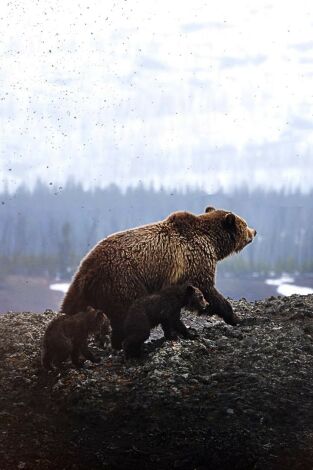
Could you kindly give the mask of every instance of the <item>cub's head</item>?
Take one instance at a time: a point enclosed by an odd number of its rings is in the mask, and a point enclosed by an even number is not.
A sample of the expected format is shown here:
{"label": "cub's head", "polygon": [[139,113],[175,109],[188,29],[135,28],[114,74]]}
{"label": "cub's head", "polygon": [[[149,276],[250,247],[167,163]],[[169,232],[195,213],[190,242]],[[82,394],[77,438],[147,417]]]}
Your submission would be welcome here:
{"label": "cub's head", "polygon": [[196,310],[199,314],[203,313],[208,309],[209,305],[209,304],[204,297],[200,289],[190,284],[186,284],[186,306],[192,310]]}
{"label": "cub's head", "polygon": [[212,233],[212,239],[215,240],[216,246],[216,250],[219,260],[234,252],[239,252],[248,244],[252,242],[257,233],[255,229],[249,227],[244,219],[234,213],[222,210],[216,209],[212,207],[207,207],[205,213],[202,217],[203,224],[208,234]]}
{"label": "cub's head", "polygon": [[89,327],[90,331],[95,332],[100,332],[100,331],[107,322],[108,320],[106,315],[101,310],[97,310],[92,307],[88,306],[90,307],[87,307],[86,314]]}

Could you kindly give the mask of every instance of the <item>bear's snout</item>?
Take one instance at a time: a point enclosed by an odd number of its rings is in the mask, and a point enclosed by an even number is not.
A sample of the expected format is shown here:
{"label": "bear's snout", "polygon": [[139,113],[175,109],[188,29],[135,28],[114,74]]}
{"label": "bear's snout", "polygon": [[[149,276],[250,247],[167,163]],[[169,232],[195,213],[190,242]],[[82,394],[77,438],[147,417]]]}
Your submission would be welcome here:
{"label": "bear's snout", "polygon": [[203,314],[207,313],[209,309],[209,302],[207,302],[203,297],[203,299],[200,306],[199,311],[200,316],[202,314]]}
{"label": "bear's snout", "polygon": [[247,232],[246,241],[247,243],[251,243],[256,235],[257,233],[258,232],[254,229],[247,227]]}

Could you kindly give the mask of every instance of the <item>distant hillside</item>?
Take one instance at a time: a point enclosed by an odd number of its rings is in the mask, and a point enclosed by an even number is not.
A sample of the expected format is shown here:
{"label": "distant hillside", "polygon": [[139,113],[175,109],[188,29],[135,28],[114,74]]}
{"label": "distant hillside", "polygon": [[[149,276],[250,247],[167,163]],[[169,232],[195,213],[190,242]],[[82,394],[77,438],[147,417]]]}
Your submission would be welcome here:
{"label": "distant hillside", "polygon": [[114,232],[165,218],[170,213],[177,210],[188,210],[199,214],[208,205],[231,210],[246,218],[249,224],[257,229],[258,235],[254,243],[239,254],[222,263],[218,269],[236,273],[251,272],[290,271],[313,272],[313,193],[305,194],[296,193],[292,194],[239,191],[228,195],[220,193],[212,195],[196,190],[188,190],[184,192],[147,189],[141,186],[123,191],[116,186],[86,191],[79,184],[69,183],[64,187],[45,186],[39,182],[32,192],[24,187],[20,187],[15,194],[10,194],[6,191],[0,194],[0,276],[14,274],[69,278],[83,256],[97,241]]}

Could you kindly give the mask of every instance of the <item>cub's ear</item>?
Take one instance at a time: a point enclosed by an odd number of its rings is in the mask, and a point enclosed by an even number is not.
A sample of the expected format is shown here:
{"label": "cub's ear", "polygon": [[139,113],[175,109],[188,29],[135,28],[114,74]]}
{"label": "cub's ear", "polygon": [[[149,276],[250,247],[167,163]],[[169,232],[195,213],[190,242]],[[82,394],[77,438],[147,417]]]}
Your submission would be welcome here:
{"label": "cub's ear", "polygon": [[205,213],[207,213],[217,210],[213,207],[209,206],[207,208],[206,206]]}
{"label": "cub's ear", "polygon": [[187,296],[190,297],[192,296],[194,292],[194,288],[191,284],[187,284],[185,293],[186,293]]}
{"label": "cub's ear", "polygon": [[86,310],[88,312],[86,313],[91,313],[95,312],[94,308],[92,306],[88,306]]}
{"label": "cub's ear", "polygon": [[104,319],[104,312],[103,312],[99,310],[98,310],[96,315],[96,319],[100,321]]}
{"label": "cub's ear", "polygon": [[235,228],[236,224],[236,216],[232,213],[228,213],[224,216],[223,223],[224,227],[230,229]]}

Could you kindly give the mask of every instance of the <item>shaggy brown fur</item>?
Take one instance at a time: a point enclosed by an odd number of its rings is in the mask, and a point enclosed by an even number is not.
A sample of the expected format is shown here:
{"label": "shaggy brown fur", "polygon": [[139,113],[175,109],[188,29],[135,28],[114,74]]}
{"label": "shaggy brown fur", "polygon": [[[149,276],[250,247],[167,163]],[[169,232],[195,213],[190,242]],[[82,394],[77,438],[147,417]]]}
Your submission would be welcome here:
{"label": "shaggy brown fur", "polygon": [[87,343],[88,335],[98,332],[106,326],[108,327],[109,321],[102,311],[96,310],[89,306],[85,312],[81,312],[69,317],[68,315],[61,315],[50,322],[45,332],[42,345],[41,356],[42,365],[47,369],[51,369],[53,364],[59,368],[61,363],[70,357],[74,365],[78,367],[82,366],[84,361],[79,358],[80,354],[87,359],[93,362],[100,362],[99,358],[95,357],[89,349]]}
{"label": "shaggy brown fur", "polygon": [[182,284],[168,287],[157,293],[136,300],[129,309],[124,325],[124,332],[125,338],[123,342],[123,346],[126,356],[139,357],[143,343],[149,338],[151,329],[161,324],[166,339],[176,339],[176,332],[185,338],[189,338],[193,337],[180,318],[180,312],[182,307],[187,306],[193,309],[203,312],[208,308],[208,303],[199,289],[189,284]]}
{"label": "shaggy brown fur", "polygon": [[189,282],[200,289],[210,304],[210,313],[219,315],[229,324],[235,325],[237,321],[230,304],[215,288],[215,274],[217,262],[231,254],[239,251],[252,241],[256,233],[254,229],[249,228],[243,219],[230,212],[208,208],[206,213],[199,215],[183,212],[174,213],[162,221],[111,235],[97,244],[82,261],[65,297],[61,309],[65,314],[72,314],[85,309],[89,304],[104,311],[110,319],[112,328],[111,344],[115,348],[121,348],[123,337],[123,324],[129,307],[136,299],[160,290],[169,285]]}

